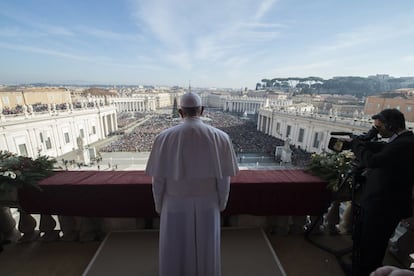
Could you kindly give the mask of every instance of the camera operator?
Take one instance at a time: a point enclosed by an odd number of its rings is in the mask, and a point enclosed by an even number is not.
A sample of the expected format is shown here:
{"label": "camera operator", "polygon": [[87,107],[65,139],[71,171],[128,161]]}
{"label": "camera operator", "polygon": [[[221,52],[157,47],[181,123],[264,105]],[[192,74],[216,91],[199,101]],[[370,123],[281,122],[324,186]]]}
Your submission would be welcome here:
{"label": "camera operator", "polygon": [[414,159],[414,133],[406,129],[404,116],[398,109],[386,109],[372,117],[375,127],[382,138],[389,138],[387,143],[365,141],[358,139],[353,139],[351,143],[354,154],[366,171],[366,181],[362,187],[362,192],[360,200],[361,213],[355,224],[355,228],[353,238],[354,244],[358,249],[357,259],[353,265],[354,275],[363,276],[368,275],[376,269],[382,266],[382,262],[386,252],[389,240],[392,236],[400,220],[412,216],[412,192],[414,180],[411,163]]}

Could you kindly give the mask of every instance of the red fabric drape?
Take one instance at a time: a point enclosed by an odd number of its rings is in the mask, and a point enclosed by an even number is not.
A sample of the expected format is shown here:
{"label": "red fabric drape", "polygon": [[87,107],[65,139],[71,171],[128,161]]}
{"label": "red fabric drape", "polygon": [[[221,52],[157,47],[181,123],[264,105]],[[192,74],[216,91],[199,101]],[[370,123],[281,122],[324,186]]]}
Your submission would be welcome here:
{"label": "red fabric drape", "polygon": [[[142,217],[149,218],[157,216],[154,209],[152,194],[151,178],[142,171],[61,171],[40,182],[39,185],[42,190],[26,189],[19,191],[19,201],[23,210],[29,213],[54,214],[72,216],[107,217]],[[231,178],[231,187],[228,205],[223,215],[247,214],[256,215],[318,215],[325,210],[330,198],[330,192],[325,188],[326,183],[317,177],[308,174],[301,170],[244,170],[239,172],[237,176]]]}

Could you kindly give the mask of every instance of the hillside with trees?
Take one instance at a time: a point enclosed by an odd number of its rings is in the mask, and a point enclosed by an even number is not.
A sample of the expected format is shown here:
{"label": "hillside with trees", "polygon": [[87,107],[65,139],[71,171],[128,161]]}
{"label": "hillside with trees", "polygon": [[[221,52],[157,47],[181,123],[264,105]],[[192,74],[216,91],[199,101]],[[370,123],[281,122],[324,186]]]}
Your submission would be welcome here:
{"label": "hillside with trees", "polygon": [[386,75],[378,75],[365,78],[361,77],[348,76],[342,77],[335,77],[327,80],[317,77],[311,77],[303,78],[295,77],[283,78],[263,79],[256,84],[256,90],[271,90],[275,89],[293,93],[296,94],[345,94],[357,96],[359,98],[372,95],[376,95],[385,92],[401,88],[414,88],[414,77],[406,77],[396,78]]}

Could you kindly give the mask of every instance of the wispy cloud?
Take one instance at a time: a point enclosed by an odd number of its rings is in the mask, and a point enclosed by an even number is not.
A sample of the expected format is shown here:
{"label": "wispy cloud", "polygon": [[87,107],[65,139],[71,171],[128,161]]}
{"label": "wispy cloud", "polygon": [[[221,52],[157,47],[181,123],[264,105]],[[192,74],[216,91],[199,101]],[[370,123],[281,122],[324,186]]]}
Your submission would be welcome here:
{"label": "wispy cloud", "polygon": [[258,9],[257,10],[254,16],[255,19],[258,20],[262,18],[271,8],[274,4],[275,4],[276,0],[265,0],[261,2]]}
{"label": "wispy cloud", "polygon": [[66,58],[68,59],[82,61],[88,61],[92,60],[92,58],[88,56],[81,56],[68,53],[45,48],[36,47],[32,46],[18,45],[7,43],[0,42],[0,48],[17,51],[31,53],[44,54],[50,56]]}
{"label": "wispy cloud", "polygon": [[57,25],[42,24],[37,22],[32,21],[31,23],[30,21],[31,26],[38,29],[39,30],[44,33],[53,36],[74,36],[75,34],[74,32],[66,27]]}
{"label": "wispy cloud", "polygon": [[[284,24],[270,23],[260,21],[276,2],[275,0],[265,0],[257,5],[257,1],[228,1],[209,1],[208,6],[204,8],[206,1],[175,1],[156,0],[152,1],[134,1],[135,7],[134,13],[138,26],[152,35],[155,41],[162,42],[161,46],[171,61],[177,62],[187,69],[193,67],[197,62],[204,61],[220,62],[239,58],[246,53],[245,47],[249,47],[252,43],[256,44],[270,41],[280,36],[280,29],[284,28]],[[234,64],[232,61],[227,64]]]}
{"label": "wispy cloud", "polygon": [[397,43],[401,39],[405,39],[406,36],[414,36],[414,25],[406,25],[407,22],[405,18],[399,18],[397,19],[384,21],[376,24],[369,24],[346,31],[335,33],[330,41],[324,41],[325,45],[319,46],[318,51],[336,51],[345,49],[349,49],[357,47],[371,47],[375,48],[383,44],[387,44],[393,41]]}
{"label": "wispy cloud", "polygon": [[108,30],[102,29],[86,26],[82,26],[80,27],[76,27],[75,29],[79,32],[86,35],[101,39],[108,40],[115,40],[128,42],[129,41],[138,41],[142,39],[142,37],[140,34],[136,34],[120,33]]}
{"label": "wispy cloud", "polygon": [[54,36],[73,36],[74,32],[67,28],[56,24],[49,24],[41,23],[41,18],[37,19],[33,16],[22,13],[18,13],[9,11],[1,13],[5,18],[11,19],[6,27],[2,27],[5,29],[10,29],[14,31],[20,35],[26,35],[30,36],[29,29],[32,34],[34,33],[38,36],[43,36],[47,35]]}
{"label": "wispy cloud", "polygon": [[16,37],[21,35],[22,34],[22,30],[19,28],[15,26],[10,26],[12,27],[4,27],[0,28],[0,36],[5,37]]}

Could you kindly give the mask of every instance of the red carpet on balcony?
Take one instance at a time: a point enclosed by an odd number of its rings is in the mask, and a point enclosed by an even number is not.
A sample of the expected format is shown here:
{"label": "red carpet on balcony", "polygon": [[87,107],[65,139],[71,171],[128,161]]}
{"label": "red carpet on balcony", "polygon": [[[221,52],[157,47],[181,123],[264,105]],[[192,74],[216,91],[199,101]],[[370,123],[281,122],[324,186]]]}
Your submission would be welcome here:
{"label": "red carpet on balcony", "polygon": [[[120,232],[111,232],[102,243],[98,250],[83,274],[85,276],[123,275],[123,276],[136,275],[157,276],[158,270],[158,231],[150,230],[140,230],[142,231]],[[253,275],[268,276],[284,276],[286,275],[276,255],[263,231],[259,228],[223,228],[222,233],[222,276],[249,276]]]}

